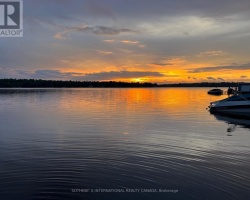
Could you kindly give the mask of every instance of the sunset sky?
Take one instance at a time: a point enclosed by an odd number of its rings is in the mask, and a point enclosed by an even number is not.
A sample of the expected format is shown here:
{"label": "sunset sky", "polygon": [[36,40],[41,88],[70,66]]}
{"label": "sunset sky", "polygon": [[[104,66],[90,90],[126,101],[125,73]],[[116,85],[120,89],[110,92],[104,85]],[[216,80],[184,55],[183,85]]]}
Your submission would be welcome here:
{"label": "sunset sky", "polygon": [[61,80],[100,81],[112,80],[119,81],[141,81],[163,83],[213,81],[211,82],[232,81],[250,81],[250,0],[211,0],[207,1],[195,0],[23,0],[24,12],[24,38],[0,38],[0,78],[27,78]]}

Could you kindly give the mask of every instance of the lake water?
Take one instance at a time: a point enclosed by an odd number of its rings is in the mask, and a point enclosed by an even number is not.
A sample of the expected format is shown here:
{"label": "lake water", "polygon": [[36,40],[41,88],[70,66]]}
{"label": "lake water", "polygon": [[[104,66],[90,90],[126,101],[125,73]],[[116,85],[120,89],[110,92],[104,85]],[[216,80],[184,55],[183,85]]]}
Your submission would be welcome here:
{"label": "lake water", "polygon": [[[0,200],[22,200],[51,199],[55,200],[74,199],[179,199],[187,200],[216,199],[250,199],[250,121],[220,116],[211,115],[206,109],[210,102],[227,96],[211,96],[207,95],[208,88],[161,88],[139,89],[89,89],[0,89]],[[125,190],[129,188],[137,190]]]}

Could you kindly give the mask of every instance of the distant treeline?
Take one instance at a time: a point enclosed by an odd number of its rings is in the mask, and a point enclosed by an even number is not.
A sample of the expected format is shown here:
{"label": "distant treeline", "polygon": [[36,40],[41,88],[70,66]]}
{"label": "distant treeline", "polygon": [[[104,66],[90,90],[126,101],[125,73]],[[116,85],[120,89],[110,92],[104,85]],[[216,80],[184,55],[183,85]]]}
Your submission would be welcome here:
{"label": "distant treeline", "polygon": [[[237,82],[223,82],[217,83],[219,82],[201,82],[199,83],[186,83],[166,84],[159,85],[159,87],[216,87],[214,88],[219,87],[238,87],[239,83],[240,84],[239,82],[235,83]],[[244,82],[240,82],[242,83]]]}
{"label": "distant treeline", "polygon": [[152,83],[126,82],[104,81],[105,82],[91,81],[63,81],[59,80],[57,81],[53,80],[49,80],[23,79],[0,79],[0,88],[85,88],[89,87],[102,88],[132,88],[153,87],[237,87],[239,83],[232,82],[210,83],[212,82],[193,83],[161,84]]}
{"label": "distant treeline", "polygon": [[91,81],[65,81],[57,80],[59,81],[52,80],[48,80],[22,79],[0,79],[0,88],[85,88],[89,87],[102,88],[125,88],[150,87],[155,87],[159,86],[157,84],[149,83],[137,83],[131,82],[133,83],[125,82],[119,82],[109,81],[105,82]]}

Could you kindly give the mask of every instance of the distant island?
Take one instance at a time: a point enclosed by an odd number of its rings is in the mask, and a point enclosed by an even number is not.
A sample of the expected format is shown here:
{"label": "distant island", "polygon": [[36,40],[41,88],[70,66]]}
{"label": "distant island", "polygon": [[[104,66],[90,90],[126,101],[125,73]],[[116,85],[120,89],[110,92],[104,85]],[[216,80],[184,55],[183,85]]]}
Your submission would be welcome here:
{"label": "distant island", "polygon": [[219,82],[221,83],[216,82],[210,83],[212,82],[190,83],[179,83],[159,84],[155,83],[137,82],[127,82],[105,81],[72,81],[52,80],[30,79],[0,79],[0,88],[93,88],[139,88],[162,87],[237,87],[239,83],[233,82]]}

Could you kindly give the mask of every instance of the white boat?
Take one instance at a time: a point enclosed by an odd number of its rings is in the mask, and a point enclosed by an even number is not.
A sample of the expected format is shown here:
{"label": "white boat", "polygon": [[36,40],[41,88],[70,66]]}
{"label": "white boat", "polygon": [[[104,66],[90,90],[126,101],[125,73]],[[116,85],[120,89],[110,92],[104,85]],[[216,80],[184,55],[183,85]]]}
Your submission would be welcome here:
{"label": "white boat", "polygon": [[250,84],[241,84],[243,85],[239,85],[238,90],[239,91],[232,96],[228,98],[213,102],[210,103],[209,109],[211,113],[219,113],[231,115],[235,115],[239,116],[250,117]]}

